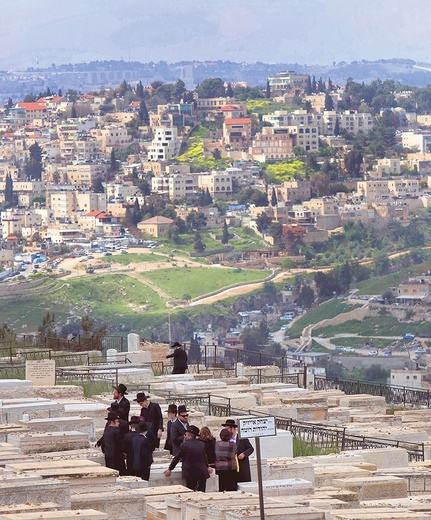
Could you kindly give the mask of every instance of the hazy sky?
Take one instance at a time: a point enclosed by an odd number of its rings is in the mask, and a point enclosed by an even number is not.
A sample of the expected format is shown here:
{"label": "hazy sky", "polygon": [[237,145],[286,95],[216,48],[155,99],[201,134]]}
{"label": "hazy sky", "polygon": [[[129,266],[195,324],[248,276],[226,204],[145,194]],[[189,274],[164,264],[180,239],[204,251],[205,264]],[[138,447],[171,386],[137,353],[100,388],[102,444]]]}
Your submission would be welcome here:
{"label": "hazy sky", "polygon": [[0,69],[17,69],[35,65],[38,58],[40,67],[56,64],[95,60],[116,59],[147,61],[211,60],[219,59],[236,61],[295,62],[303,64],[327,64],[334,61],[373,60],[384,58],[410,58],[417,61],[431,62],[431,0],[425,0],[198,0],[50,0],[2,0],[0,15]]}

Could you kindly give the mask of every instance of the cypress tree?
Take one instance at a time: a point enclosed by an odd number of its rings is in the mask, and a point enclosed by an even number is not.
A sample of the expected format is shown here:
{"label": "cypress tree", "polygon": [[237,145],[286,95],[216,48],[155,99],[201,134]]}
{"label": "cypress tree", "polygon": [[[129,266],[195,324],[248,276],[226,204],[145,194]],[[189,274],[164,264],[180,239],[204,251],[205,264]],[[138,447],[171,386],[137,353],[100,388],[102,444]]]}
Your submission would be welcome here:
{"label": "cypress tree", "polygon": [[9,172],[6,176],[5,183],[4,197],[6,205],[8,206],[12,206],[13,204],[13,182],[10,174]]}
{"label": "cypress tree", "polygon": [[271,205],[274,206],[272,207],[277,206],[277,198],[275,189],[273,186],[272,190],[271,199]]}
{"label": "cypress tree", "polygon": [[223,227],[222,240],[222,244],[227,244],[229,239],[229,236],[227,224],[226,220],[225,219]]}

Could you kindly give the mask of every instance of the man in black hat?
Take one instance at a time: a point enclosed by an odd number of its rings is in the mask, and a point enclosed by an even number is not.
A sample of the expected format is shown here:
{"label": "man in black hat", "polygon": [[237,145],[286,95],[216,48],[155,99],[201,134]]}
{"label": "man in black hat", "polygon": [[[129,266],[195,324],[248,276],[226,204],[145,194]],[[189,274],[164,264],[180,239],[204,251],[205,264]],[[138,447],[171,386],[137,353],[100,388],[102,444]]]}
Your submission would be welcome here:
{"label": "man in black hat", "polygon": [[[145,392],[139,392],[134,400],[141,406],[140,419],[144,421],[149,423],[151,431],[154,435],[154,439],[152,441],[153,450],[160,446],[160,439],[164,430],[163,425],[163,418],[161,409],[159,404],[150,402],[149,400],[150,396],[145,394]],[[148,437],[151,438],[149,434],[148,433]]]}
{"label": "man in black hat", "polygon": [[179,342],[175,342],[170,348],[174,348],[174,352],[171,354],[166,356],[166,358],[173,358],[174,364],[172,374],[184,374],[187,368],[188,368],[187,363],[187,353],[180,347],[182,346]]}
{"label": "man in black hat", "polygon": [[168,468],[165,472],[165,476],[169,477],[172,471],[180,460],[182,461],[182,477],[186,482],[186,486],[194,491],[200,491],[205,492],[206,486],[206,481],[213,469],[208,464],[204,444],[198,438],[200,431],[196,426],[190,425],[185,432],[185,438],[179,449],[178,453],[172,460]]}
{"label": "man in black hat", "polygon": [[170,434],[172,441],[172,453],[174,456],[178,454],[179,448],[184,440],[184,436],[186,431],[189,426],[188,417],[188,412],[185,405],[178,405],[178,419],[172,424]]}
{"label": "man in black hat", "polygon": [[107,423],[103,436],[103,441],[102,450],[105,456],[105,465],[109,468],[118,470],[120,475],[125,475],[125,467],[122,446],[122,438],[119,429],[119,421],[117,412],[110,411],[106,419]]}
{"label": "man in black hat", "polygon": [[127,395],[127,388],[124,384],[120,384],[116,387],[114,387],[113,399],[118,403],[119,407],[119,415],[120,419],[127,421],[129,420],[130,404],[129,400],[124,396]]}
{"label": "man in black hat", "polygon": [[233,419],[227,419],[225,423],[222,426],[229,429],[231,433],[231,437],[230,442],[234,442],[236,445],[236,452],[239,464],[239,472],[237,476],[237,482],[251,482],[251,472],[250,468],[249,457],[254,451],[254,449],[250,442],[247,438],[243,438],[239,439],[237,433],[237,425]]}
{"label": "man in black hat", "polygon": [[133,469],[133,465],[132,444],[133,438],[140,434],[138,432],[136,429],[140,421],[138,416],[132,416],[129,422],[130,427],[130,431],[124,436],[123,443],[123,452],[126,457],[126,464],[127,470],[126,474],[132,476],[138,476]]}
{"label": "man in black hat", "polygon": [[153,461],[151,445],[150,441],[147,435],[147,433],[150,427],[150,424],[144,421],[140,421],[138,427],[137,426],[138,435],[133,438],[132,444],[133,464],[133,468],[136,476],[140,476],[142,480],[149,480],[150,472],[150,467]]}
{"label": "man in black hat", "polygon": [[169,450],[170,454],[173,455],[173,446],[171,434],[171,430],[172,424],[176,421],[178,421],[177,416],[177,405],[175,404],[169,404],[168,406],[168,410],[166,411],[168,415],[167,428],[166,426],[167,434],[166,441],[164,446],[164,450],[165,449]]}

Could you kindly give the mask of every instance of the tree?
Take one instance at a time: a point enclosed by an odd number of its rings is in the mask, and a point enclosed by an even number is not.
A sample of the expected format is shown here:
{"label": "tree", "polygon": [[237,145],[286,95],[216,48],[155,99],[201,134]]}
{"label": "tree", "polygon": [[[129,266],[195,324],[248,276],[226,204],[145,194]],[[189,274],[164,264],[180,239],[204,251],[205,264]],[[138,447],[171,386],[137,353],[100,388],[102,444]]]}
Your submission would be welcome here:
{"label": "tree", "polygon": [[272,188],[271,199],[271,204],[273,207],[277,206],[277,197],[276,192],[274,187]]}
{"label": "tree", "polygon": [[134,205],[132,211],[132,215],[133,223],[135,226],[141,221],[143,217],[141,212],[139,202],[137,198],[135,198]]}
{"label": "tree", "polygon": [[331,298],[335,295],[339,294],[341,291],[340,287],[333,271],[326,273],[320,271],[315,274],[314,279],[320,298],[325,299]]}
{"label": "tree", "polygon": [[29,147],[29,154],[30,152],[29,160],[25,167],[25,171],[28,179],[33,180],[40,181],[42,178],[43,165],[42,164],[42,149],[38,143],[35,143]]}
{"label": "tree", "polygon": [[271,92],[269,80],[267,80],[265,93],[265,97],[268,99],[272,98],[271,97]]}
{"label": "tree", "polygon": [[191,364],[199,364],[201,361],[201,352],[199,343],[197,339],[196,334],[192,333],[192,336],[190,342],[190,346],[188,354],[188,363]]}
{"label": "tree", "polygon": [[340,134],[340,123],[338,117],[336,117],[334,127],[334,136],[339,136]]}
{"label": "tree", "polygon": [[189,229],[194,230],[199,230],[205,227],[207,222],[207,218],[203,212],[193,210],[187,215],[186,220]]}
{"label": "tree", "polygon": [[95,349],[102,349],[102,339],[106,336],[107,330],[106,324],[102,326],[98,329],[95,329],[95,324],[93,320],[86,313],[81,319],[81,326],[83,337],[80,343],[86,345],[90,348]]}
{"label": "tree", "polygon": [[221,152],[219,148],[217,148],[213,150],[212,155],[215,160],[220,160],[221,158]]}
{"label": "tree", "polygon": [[110,158],[110,170],[111,172],[115,172],[118,171],[118,163],[115,155],[115,151],[114,148],[112,148]]}
{"label": "tree", "polygon": [[238,204],[253,204],[257,207],[268,207],[268,198],[266,193],[260,190],[250,187],[240,192],[238,199]]}
{"label": "tree", "polygon": [[257,228],[260,233],[265,233],[266,231],[269,227],[272,222],[272,218],[268,216],[266,212],[262,212],[260,213],[259,213],[256,219],[256,224]]}
{"label": "tree", "polygon": [[144,97],[144,90],[143,86],[142,81],[139,81],[139,82],[136,87],[136,95],[141,99],[145,98]]}
{"label": "tree", "polygon": [[5,181],[4,200],[5,202],[7,207],[12,207],[14,203],[13,181],[10,173],[9,172],[6,176]]}
{"label": "tree", "polygon": [[226,97],[232,98],[234,94],[231,84],[232,83],[228,83],[227,87],[226,88]]}
{"label": "tree", "polygon": [[93,182],[91,189],[94,193],[104,193],[105,191],[102,181],[100,177],[97,177]]}
{"label": "tree", "polygon": [[140,102],[139,111],[138,115],[140,120],[147,125],[149,124],[149,115],[144,98]]}
{"label": "tree", "polygon": [[42,324],[38,327],[38,331],[39,339],[44,341],[48,346],[52,346],[52,341],[57,338],[57,334],[55,328],[55,314],[48,311],[42,318]]}
{"label": "tree", "polygon": [[77,114],[76,107],[74,104],[71,109],[71,116],[69,117],[73,118],[77,118]]}
{"label": "tree", "polygon": [[225,97],[225,92],[224,81],[220,78],[206,78],[201,84],[196,87],[195,91],[199,96],[199,98],[210,98]]}
{"label": "tree", "polygon": [[345,154],[344,158],[344,162],[345,168],[350,178],[354,178],[359,176],[362,163],[363,163],[363,157],[362,153],[358,150],[351,150]]}
{"label": "tree", "polygon": [[313,289],[308,285],[303,285],[300,291],[296,300],[297,304],[301,307],[305,309],[310,309],[313,305],[315,299],[315,295]]}
{"label": "tree", "polygon": [[305,235],[306,231],[302,226],[283,225],[282,236],[285,242],[285,247],[287,251],[291,254],[299,254],[299,247],[304,244],[303,239]]}
{"label": "tree", "polygon": [[276,221],[272,221],[268,229],[268,234],[273,238],[274,242],[274,244],[279,244],[282,238],[283,225],[280,222]]}
{"label": "tree", "polygon": [[180,79],[178,79],[171,89],[172,95],[174,102],[179,103],[182,99],[186,90],[184,81]]}
{"label": "tree", "polygon": [[307,75],[307,79],[305,89],[305,94],[308,96],[312,94],[312,88],[310,75]]}
{"label": "tree", "polygon": [[332,96],[328,93],[326,93],[325,96],[325,110],[330,111],[334,110],[334,105]]}
{"label": "tree", "polygon": [[206,246],[203,242],[201,236],[199,232],[196,232],[194,238],[194,250],[197,252],[202,252],[205,250]]}
{"label": "tree", "polygon": [[224,222],[222,234],[222,241],[221,239],[222,244],[228,244],[229,238],[228,228],[227,225],[227,221],[225,220]]}

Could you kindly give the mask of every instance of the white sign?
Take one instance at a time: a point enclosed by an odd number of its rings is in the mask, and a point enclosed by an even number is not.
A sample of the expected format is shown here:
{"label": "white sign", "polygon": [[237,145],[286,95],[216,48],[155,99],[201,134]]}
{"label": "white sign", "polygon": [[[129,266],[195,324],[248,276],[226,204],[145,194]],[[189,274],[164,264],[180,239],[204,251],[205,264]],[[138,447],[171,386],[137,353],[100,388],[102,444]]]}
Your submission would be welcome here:
{"label": "white sign", "polygon": [[240,438],[251,438],[271,436],[275,436],[276,434],[275,417],[252,417],[254,418],[239,419],[239,424],[238,433]]}

